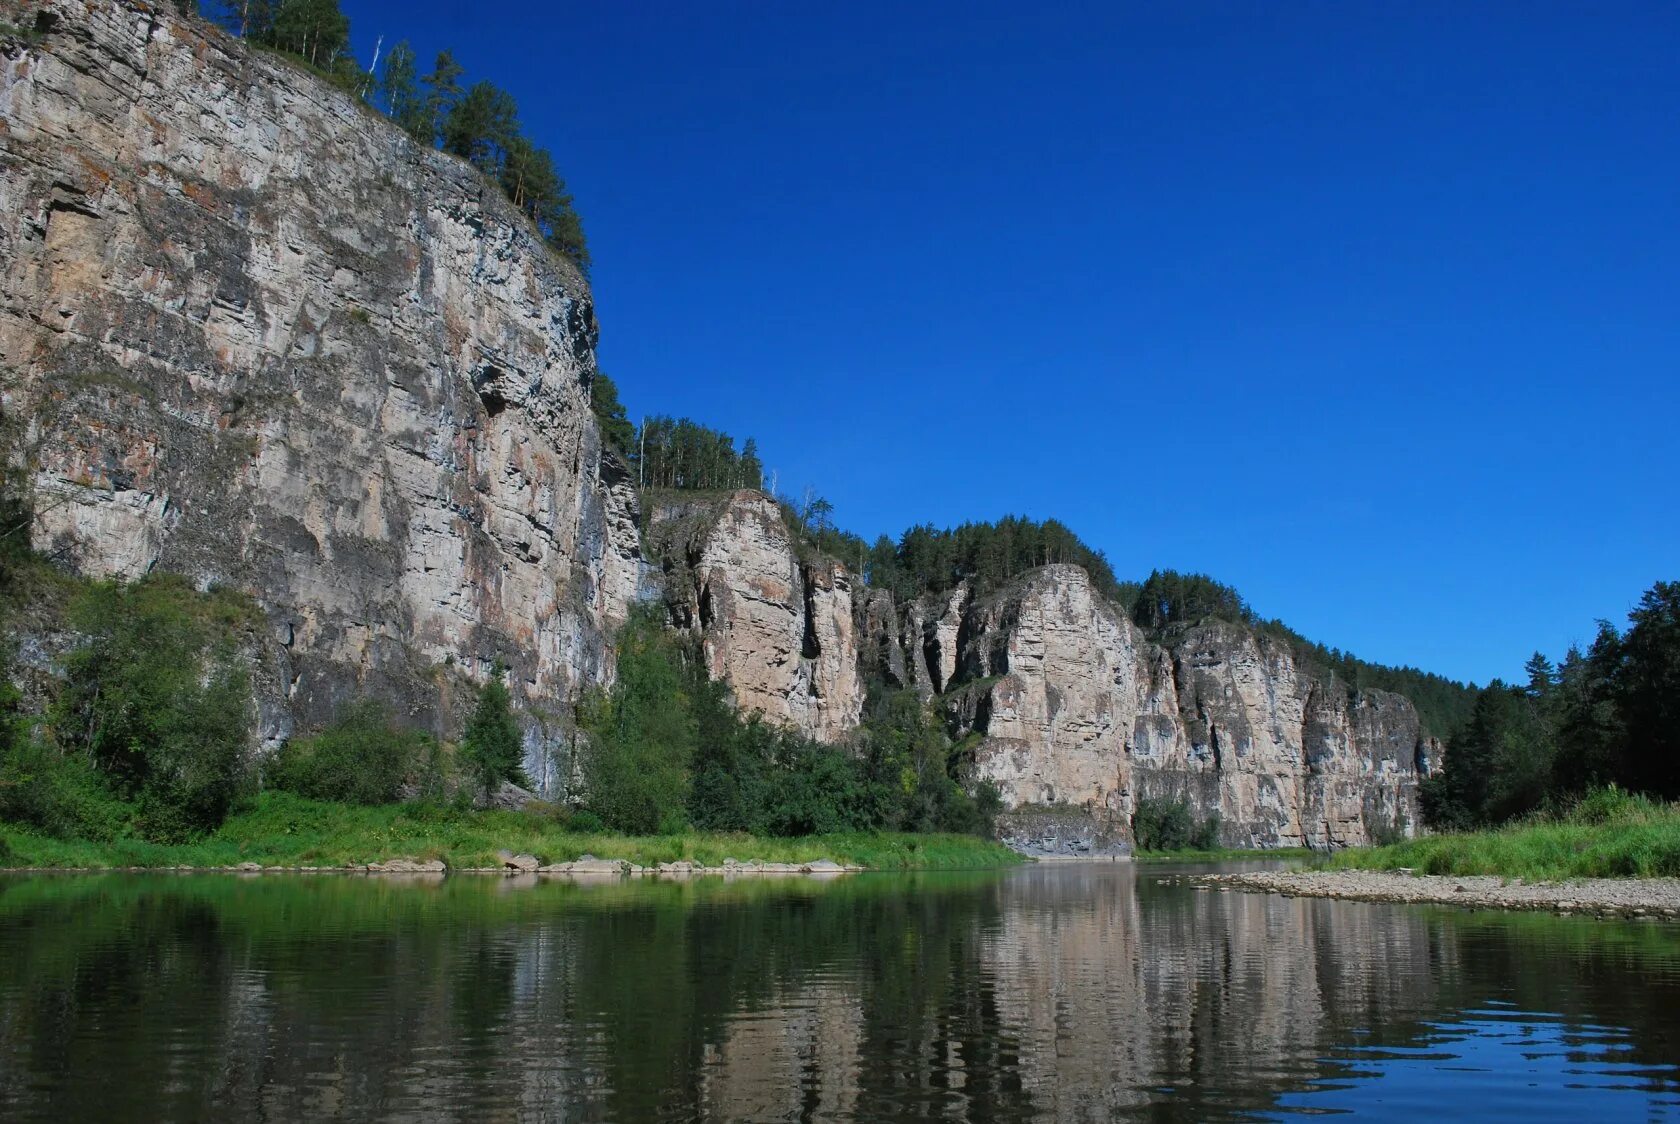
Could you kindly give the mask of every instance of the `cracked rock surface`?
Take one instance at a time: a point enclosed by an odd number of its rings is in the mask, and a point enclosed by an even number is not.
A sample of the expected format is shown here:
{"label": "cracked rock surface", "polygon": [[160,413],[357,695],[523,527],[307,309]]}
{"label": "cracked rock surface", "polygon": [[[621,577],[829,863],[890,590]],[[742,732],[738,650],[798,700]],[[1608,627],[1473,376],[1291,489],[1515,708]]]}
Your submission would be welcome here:
{"label": "cracked rock surface", "polygon": [[0,346],[6,369],[6,408],[33,417],[41,447],[35,544],[89,574],[136,577],[159,567],[252,592],[269,618],[274,674],[258,685],[262,732],[270,745],[358,691],[398,700],[400,712],[450,716],[468,686],[505,661],[527,732],[527,766],[545,793],[564,780],[566,738],[554,720],[581,688],[610,678],[609,631],[626,615],[641,565],[630,477],[604,456],[588,404],[597,329],[588,285],[474,169],[420,145],[348,95],[202,24],[132,0],[49,0],[6,13],[45,31],[36,41],[6,40],[0,54]]}

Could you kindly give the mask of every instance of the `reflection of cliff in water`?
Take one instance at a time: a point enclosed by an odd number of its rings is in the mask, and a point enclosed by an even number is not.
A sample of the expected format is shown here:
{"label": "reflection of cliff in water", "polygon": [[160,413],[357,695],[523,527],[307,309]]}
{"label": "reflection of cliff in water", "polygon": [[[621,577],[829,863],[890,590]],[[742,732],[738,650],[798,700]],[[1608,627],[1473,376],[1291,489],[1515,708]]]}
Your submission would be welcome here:
{"label": "reflection of cliff in water", "polygon": [[114,877],[0,882],[0,1112],[66,1118],[246,1118],[544,1116],[572,1119],[828,1119],[837,1118],[1104,1119],[1129,1112],[1199,1119],[1267,1109],[1286,1096],[1371,1070],[1365,1046],[1410,1047],[1441,1041],[1438,1025],[1493,1003],[1633,1029],[1619,1056],[1647,1086],[1673,1081],[1664,1047],[1680,1024],[1680,934],[1670,927],[1332,902],[1196,890],[1153,868],[1121,864],[970,875],[869,876],[839,881],[517,886],[475,878],[412,886],[374,880]]}

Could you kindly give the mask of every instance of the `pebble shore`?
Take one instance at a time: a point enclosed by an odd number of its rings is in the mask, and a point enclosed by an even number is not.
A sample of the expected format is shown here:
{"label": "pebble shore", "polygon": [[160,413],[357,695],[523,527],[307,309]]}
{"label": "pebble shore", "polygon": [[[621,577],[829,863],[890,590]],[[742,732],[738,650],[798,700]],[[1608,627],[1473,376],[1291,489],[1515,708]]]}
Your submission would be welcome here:
{"label": "pebble shore", "polygon": [[1587,879],[1562,882],[1534,882],[1490,876],[1430,876],[1405,871],[1269,871],[1198,875],[1192,880],[1207,887],[1359,901],[1444,904],[1468,907],[1550,911],[1557,913],[1670,921],[1680,920],[1680,879]]}

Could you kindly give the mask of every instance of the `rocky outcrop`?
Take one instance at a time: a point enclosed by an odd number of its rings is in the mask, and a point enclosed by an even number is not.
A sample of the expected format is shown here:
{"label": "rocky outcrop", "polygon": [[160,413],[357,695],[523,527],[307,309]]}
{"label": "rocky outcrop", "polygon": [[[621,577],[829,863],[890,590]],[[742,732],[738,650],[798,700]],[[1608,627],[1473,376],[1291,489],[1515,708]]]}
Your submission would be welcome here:
{"label": "rocky outcrop", "polygon": [[135,577],[158,567],[249,590],[266,610],[283,675],[261,701],[262,733],[272,742],[359,690],[393,699],[411,716],[452,711],[455,680],[480,681],[502,660],[525,711],[530,768],[546,792],[564,771],[563,705],[582,687],[610,677],[609,631],[625,616],[640,570],[634,491],[626,471],[604,456],[588,404],[597,329],[587,282],[470,166],[415,143],[353,98],[202,23],[135,0],[49,0],[5,9],[40,33],[0,47],[0,339],[7,411],[31,417],[40,449],[34,544],[89,574]]}
{"label": "rocky outcrop", "polygon": [[850,574],[840,563],[819,556],[802,560],[775,500],[757,491],[739,491],[720,498],[683,498],[651,506],[649,538],[666,562],[666,591],[677,624],[698,634],[709,673],[729,686],[738,707],[818,740],[837,741],[858,724],[864,696]]}
{"label": "rocky outcrop", "polygon": [[1291,646],[1234,624],[1210,620],[1157,645],[1093,587],[1085,570],[1067,564],[1043,567],[982,598],[964,584],[898,606],[885,590],[867,589],[854,602],[850,577],[832,560],[804,561],[773,499],[745,490],[723,497],[680,496],[653,506],[649,541],[665,562],[666,596],[677,624],[699,636],[711,675],[729,684],[739,706],[819,740],[838,741],[860,722],[866,680],[916,691],[942,708],[954,735],[975,738],[975,773],[996,784],[1015,815],[1005,823],[1024,849],[1049,855],[1124,851],[1133,813],[1144,798],[1186,802],[1197,819],[1219,816],[1222,842],[1235,846],[1334,846],[1410,834],[1417,824],[1416,786],[1434,751],[1407,699],[1380,691],[1353,693],[1298,666]]}
{"label": "rocky outcrop", "polygon": [[976,755],[978,774],[998,784],[1008,805],[1079,805],[1117,824],[1127,823],[1141,798],[1187,801],[1198,818],[1219,815],[1225,844],[1242,846],[1326,846],[1359,843],[1414,830],[1419,761],[1430,748],[1409,701],[1380,690],[1354,693],[1299,669],[1289,646],[1230,623],[1211,622],[1189,629],[1162,647],[1148,641],[1128,618],[1094,591],[1083,569],[1054,565],[1032,573],[968,613],[963,666],[970,682],[953,693],[963,724],[984,736]]}

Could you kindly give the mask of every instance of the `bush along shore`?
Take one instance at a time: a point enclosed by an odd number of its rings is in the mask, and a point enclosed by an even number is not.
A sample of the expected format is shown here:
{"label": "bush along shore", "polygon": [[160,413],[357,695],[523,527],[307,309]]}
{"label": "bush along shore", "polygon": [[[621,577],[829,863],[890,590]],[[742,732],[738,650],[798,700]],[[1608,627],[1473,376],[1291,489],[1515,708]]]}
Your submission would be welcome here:
{"label": "bush along shore", "polygon": [[28,610],[78,638],[53,678],[38,682],[30,699],[12,683],[0,648],[0,866],[14,868],[273,868],[607,871],[701,869],[757,871],[990,867],[1020,860],[991,839],[996,792],[964,775],[964,758],[926,706],[909,691],[881,696],[854,745],[829,747],[734,712],[721,686],[708,682],[691,653],[649,612],[639,613],[621,635],[618,687],[589,695],[578,711],[584,796],[562,805],[531,799],[521,767],[521,734],[500,673],[481,683],[458,738],[441,740],[433,714],[394,716],[379,698],[349,698],[324,728],[299,732],[271,755],[257,755],[246,649],[261,616],[248,598],[229,590],[198,591],[178,576],[156,575],[131,584],[77,580],[28,555],[0,555],[0,617]]}
{"label": "bush along shore", "polygon": [[1023,861],[1006,847],[970,835],[864,832],[775,839],[738,834],[686,832],[668,835],[632,836],[572,828],[547,811],[485,811],[422,803],[358,806],[318,801],[283,792],[269,792],[201,839],[168,844],[127,837],[103,841],[56,838],[12,825],[0,825],[0,867],[31,870],[116,869],[296,870],[390,872],[482,871],[555,874],[720,873],[732,874],[999,867]]}

